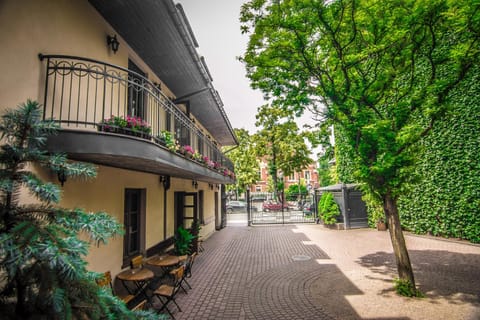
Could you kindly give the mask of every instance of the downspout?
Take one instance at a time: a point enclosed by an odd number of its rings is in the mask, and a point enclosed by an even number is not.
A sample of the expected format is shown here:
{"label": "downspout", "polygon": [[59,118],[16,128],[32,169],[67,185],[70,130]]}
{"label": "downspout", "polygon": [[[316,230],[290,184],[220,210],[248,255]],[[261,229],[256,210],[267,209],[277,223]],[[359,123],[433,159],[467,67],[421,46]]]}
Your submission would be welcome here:
{"label": "downspout", "polygon": [[342,195],[344,211],[343,213],[344,223],[344,230],[348,230],[350,227],[349,215],[348,210],[349,210],[348,205],[349,205],[348,200],[348,194],[347,187],[345,183],[342,183]]}
{"label": "downspout", "polygon": [[164,206],[163,210],[164,216],[164,226],[163,230],[164,236],[164,241],[167,237],[167,191],[169,190],[170,186],[170,176],[161,176],[164,191],[163,194],[163,202]]}

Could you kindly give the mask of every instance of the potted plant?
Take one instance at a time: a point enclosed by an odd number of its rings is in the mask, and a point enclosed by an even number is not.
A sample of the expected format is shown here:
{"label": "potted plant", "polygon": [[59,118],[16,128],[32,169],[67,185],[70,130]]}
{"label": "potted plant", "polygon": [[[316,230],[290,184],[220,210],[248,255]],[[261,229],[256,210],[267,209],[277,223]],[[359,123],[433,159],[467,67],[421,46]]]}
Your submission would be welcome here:
{"label": "potted plant", "polygon": [[150,125],[139,117],[128,116],[116,116],[112,115],[110,118],[102,120],[99,126],[99,131],[118,133],[130,135],[150,139],[151,129]]}
{"label": "potted plant", "polygon": [[385,218],[383,217],[379,217],[377,220],[376,224],[378,232],[379,231],[385,231],[387,230],[387,226],[385,220]]}
{"label": "potted plant", "polygon": [[190,254],[191,248],[192,243],[196,236],[194,235],[188,230],[180,226],[178,228],[174,238],[174,248],[175,254],[179,256],[184,255]]}
{"label": "potted plant", "polygon": [[367,208],[368,216],[368,223],[371,228],[375,228],[376,227],[378,231],[383,231],[387,230],[387,226],[386,222],[385,215],[381,201],[377,198],[370,192],[367,191],[363,194],[362,198],[365,202]]}
{"label": "potted plant", "polygon": [[195,150],[189,145],[185,145],[181,147],[179,151],[181,151],[179,152],[185,156],[185,157],[189,158],[193,158],[194,153],[195,155]]}
{"label": "potted plant", "polygon": [[159,135],[156,137],[159,142],[167,147],[171,152],[175,152],[179,150],[179,146],[178,141],[174,138],[174,134],[169,131],[165,130],[162,130]]}

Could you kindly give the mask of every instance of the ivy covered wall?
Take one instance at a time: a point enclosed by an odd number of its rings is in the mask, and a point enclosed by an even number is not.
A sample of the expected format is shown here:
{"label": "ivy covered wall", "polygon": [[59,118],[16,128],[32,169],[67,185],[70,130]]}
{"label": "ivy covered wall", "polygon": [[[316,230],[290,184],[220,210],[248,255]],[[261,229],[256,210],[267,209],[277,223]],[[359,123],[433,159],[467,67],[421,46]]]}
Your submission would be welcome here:
{"label": "ivy covered wall", "polygon": [[447,237],[463,238],[480,244],[480,70],[471,70],[471,80],[467,86],[462,87],[451,94],[449,98],[453,108],[442,120],[438,122],[431,133],[422,143],[422,153],[412,175],[417,180],[406,188],[399,202],[399,208],[403,227],[416,233],[425,233]]}
{"label": "ivy covered wall", "polygon": [[[399,208],[402,225],[405,229],[420,234],[430,234],[438,236],[459,238],[480,243],[480,70],[472,70],[469,84],[454,91],[449,97],[452,108],[444,117],[435,124],[434,128],[415,152],[421,151],[418,155],[418,162],[410,174],[412,178],[410,183],[406,185],[399,200]],[[342,130],[335,127],[335,154],[337,165],[337,171],[340,181],[348,183],[354,182],[353,173],[355,169],[354,159],[355,155],[353,148],[343,142]],[[363,198],[367,203],[369,214],[369,222],[372,227],[382,214],[381,202],[369,195]]]}

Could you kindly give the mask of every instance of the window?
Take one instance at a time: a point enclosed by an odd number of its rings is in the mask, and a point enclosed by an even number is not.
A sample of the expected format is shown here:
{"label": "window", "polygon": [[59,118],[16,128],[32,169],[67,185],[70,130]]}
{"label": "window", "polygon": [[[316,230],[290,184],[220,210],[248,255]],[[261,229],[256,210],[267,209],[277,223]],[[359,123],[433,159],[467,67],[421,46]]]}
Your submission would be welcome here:
{"label": "window", "polygon": [[[128,78],[129,78],[128,91],[128,115],[138,117],[145,119],[146,115],[145,108],[145,103],[144,78],[140,77],[141,76],[145,77],[146,75],[139,67],[130,60],[128,60],[128,69],[135,72],[137,74],[129,73]],[[139,76],[135,74],[141,75]]]}
{"label": "window", "polygon": [[196,192],[192,193],[179,192],[175,192],[175,219],[175,231],[180,225],[186,229],[190,229],[194,221],[198,221],[198,197]]}
{"label": "window", "polygon": [[204,153],[204,145],[203,141],[204,143],[203,137],[202,135],[198,135],[197,138],[197,147],[196,151],[197,151],[201,154],[203,155]]}
{"label": "window", "polygon": [[168,111],[166,111],[165,120],[166,121],[165,126],[165,130],[171,132],[171,113]]}
{"label": "window", "polygon": [[134,256],[144,251],[145,242],[144,238],[145,234],[145,214],[146,189],[125,189],[124,212],[124,224],[125,228],[124,245],[124,253],[123,258],[124,266]]}
{"label": "window", "polygon": [[179,119],[175,119],[175,136],[176,138],[179,142],[181,146],[186,145],[190,145],[190,138],[188,129],[183,125]]}
{"label": "window", "polygon": [[304,175],[305,179],[307,182],[311,180],[311,178],[310,171],[304,171]]}

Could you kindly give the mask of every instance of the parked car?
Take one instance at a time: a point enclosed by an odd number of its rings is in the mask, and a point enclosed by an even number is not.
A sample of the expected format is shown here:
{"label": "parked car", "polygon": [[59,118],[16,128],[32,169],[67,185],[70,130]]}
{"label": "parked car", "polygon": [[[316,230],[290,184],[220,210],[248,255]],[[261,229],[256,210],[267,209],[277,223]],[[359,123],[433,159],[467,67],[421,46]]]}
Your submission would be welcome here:
{"label": "parked car", "polygon": [[246,202],[244,201],[229,201],[226,205],[226,209],[227,213],[240,212],[245,212],[247,211]]}
{"label": "parked car", "polygon": [[[229,201],[226,205],[226,212],[228,213],[232,213],[237,212],[246,213],[247,211],[247,203],[244,201]],[[257,211],[257,208],[252,206],[252,211]]]}
{"label": "parked car", "polygon": [[[278,202],[272,201],[265,201],[262,206],[262,210],[265,211],[281,211],[282,209],[282,204]],[[283,205],[283,209],[287,211],[289,210],[289,207],[287,203],[284,203]]]}
{"label": "parked car", "polygon": [[254,195],[251,197],[251,201],[254,202],[262,202],[266,200],[266,195]]}
{"label": "parked car", "polygon": [[303,207],[303,214],[307,216],[314,215],[315,213],[315,204],[313,203],[305,203]]}

